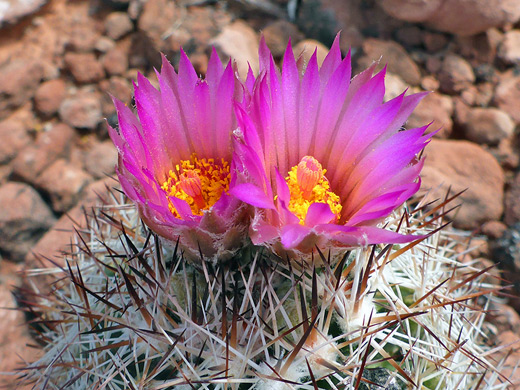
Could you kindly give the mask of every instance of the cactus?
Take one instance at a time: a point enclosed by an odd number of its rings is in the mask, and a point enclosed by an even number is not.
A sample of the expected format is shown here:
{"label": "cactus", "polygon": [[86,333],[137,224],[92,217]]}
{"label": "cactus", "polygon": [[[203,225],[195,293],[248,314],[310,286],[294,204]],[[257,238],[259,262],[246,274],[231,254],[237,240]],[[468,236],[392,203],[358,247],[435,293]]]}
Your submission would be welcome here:
{"label": "cactus", "polygon": [[459,262],[456,246],[468,236],[447,227],[443,221],[449,199],[427,212],[424,200],[411,208],[400,208],[386,220],[387,228],[422,236],[409,244],[375,245],[348,250],[316,248],[311,260],[277,255],[264,248],[249,244],[226,262],[186,261],[180,248],[151,232],[140,220],[137,208],[120,192],[112,191],[110,204],[96,208],[88,216],[89,229],[76,233],[75,250],[67,256],[66,267],[53,269],[56,278],[51,295],[35,293],[33,309],[40,317],[34,322],[45,350],[44,356],[23,370],[25,380],[34,383],[34,389],[109,389],[113,390],[134,389],[253,389],[257,390],[314,389],[449,389],[505,389],[509,382],[500,375],[500,365],[490,359],[485,342],[485,309],[498,289],[486,272]]}

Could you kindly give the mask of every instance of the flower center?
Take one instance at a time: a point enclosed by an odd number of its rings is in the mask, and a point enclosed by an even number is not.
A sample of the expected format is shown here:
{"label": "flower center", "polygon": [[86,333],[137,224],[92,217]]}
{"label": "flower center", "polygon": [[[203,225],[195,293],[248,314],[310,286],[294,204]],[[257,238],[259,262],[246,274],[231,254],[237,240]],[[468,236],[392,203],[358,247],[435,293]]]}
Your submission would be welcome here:
{"label": "flower center", "polygon": [[[223,159],[219,162],[212,159],[198,159],[194,153],[189,160],[182,160],[175,166],[175,170],[170,170],[168,178],[161,186],[168,196],[175,197],[186,201],[189,205],[194,215],[202,215],[203,210],[206,210],[213,206],[220,198],[223,192],[229,191],[230,176],[230,168],[228,162]],[[181,217],[170,201],[169,208],[173,215],[179,218]]]}
{"label": "flower center", "polygon": [[339,220],[342,207],[339,196],[332,191],[328,180],[325,176],[326,171],[318,161],[313,156],[306,156],[301,159],[298,165],[291,168],[285,180],[289,187],[291,197],[289,206],[289,210],[295,214],[303,225],[309,206],[314,203],[327,203],[330,207],[331,211],[336,215],[336,222]]}

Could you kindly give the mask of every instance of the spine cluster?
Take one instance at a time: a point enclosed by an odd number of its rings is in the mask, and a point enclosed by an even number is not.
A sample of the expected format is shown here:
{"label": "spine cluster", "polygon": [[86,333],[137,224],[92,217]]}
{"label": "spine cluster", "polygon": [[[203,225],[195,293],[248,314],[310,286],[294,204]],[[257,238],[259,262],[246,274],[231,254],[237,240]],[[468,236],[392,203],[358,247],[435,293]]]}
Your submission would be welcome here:
{"label": "spine cluster", "polygon": [[500,364],[490,358],[486,344],[485,309],[496,289],[484,272],[457,261],[456,243],[461,237],[451,230],[442,228],[443,212],[425,212],[419,204],[413,212],[394,213],[388,221],[390,226],[426,236],[409,244],[371,246],[333,253],[325,248],[316,248],[312,262],[280,257],[252,244],[224,263],[186,262],[179,247],[168,245],[141,223],[137,209],[120,194],[113,193],[113,206],[101,206],[88,216],[90,229],[77,234],[77,249],[67,257],[67,267],[54,270],[58,277],[51,295],[34,295],[34,309],[40,318],[35,324],[45,348],[44,356],[23,371],[24,379],[33,383],[35,389],[155,389],[254,389],[258,390],[313,389],[505,389],[509,383],[500,374]]}

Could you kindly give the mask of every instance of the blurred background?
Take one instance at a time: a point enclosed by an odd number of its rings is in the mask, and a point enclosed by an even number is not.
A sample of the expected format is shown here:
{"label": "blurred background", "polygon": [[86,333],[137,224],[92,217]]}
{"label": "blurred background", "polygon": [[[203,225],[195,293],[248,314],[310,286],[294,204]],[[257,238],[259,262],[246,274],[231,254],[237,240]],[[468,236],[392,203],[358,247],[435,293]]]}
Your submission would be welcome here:
{"label": "blurred background", "polygon": [[[473,232],[475,237],[461,252],[471,247],[471,256],[485,266],[499,263],[504,278],[520,287],[520,175],[519,171],[520,77],[520,2],[516,0],[120,0],[1,0],[0,5],[0,307],[17,307],[11,290],[23,284],[21,269],[48,266],[44,259],[58,261],[60,250],[70,250],[72,231],[84,223],[83,210],[97,204],[107,188],[118,185],[112,177],[118,156],[107,134],[106,122],[114,126],[117,121],[110,95],[132,105],[132,83],[139,71],[155,81],[154,67],[159,67],[161,51],[176,66],[183,47],[200,75],[205,74],[212,45],[224,60],[234,57],[242,75],[249,64],[258,71],[257,47],[262,34],[277,61],[281,60],[290,37],[296,55],[310,56],[317,47],[319,60],[324,58],[337,32],[341,31],[340,47],[345,54],[351,48],[356,74],[376,60],[388,65],[386,100],[408,88],[408,92],[432,91],[420,104],[405,126],[412,128],[432,122],[431,131],[440,129],[426,152],[422,191],[432,190],[433,197],[444,198],[449,188],[453,194],[466,189],[459,199],[464,205],[452,215],[454,227]],[[33,344],[21,312],[0,310],[0,371],[8,371],[37,356],[39,349],[26,347]],[[500,335],[497,344],[515,341],[520,333],[519,302],[512,297],[509,303],[493,309],[490,316]],[[0,384],[13,389],[16,379],[0,376]],[[520,354],[511,346],[511,362],[518,362]]]}

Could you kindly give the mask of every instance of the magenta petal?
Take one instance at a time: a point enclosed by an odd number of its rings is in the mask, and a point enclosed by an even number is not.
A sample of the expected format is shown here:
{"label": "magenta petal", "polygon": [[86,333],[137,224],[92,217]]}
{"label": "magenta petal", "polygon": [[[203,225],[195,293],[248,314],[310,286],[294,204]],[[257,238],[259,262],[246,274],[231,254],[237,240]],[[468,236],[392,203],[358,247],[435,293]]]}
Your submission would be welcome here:
{"label": "magenta petal", "polygon": [[271,241],[279,237],[279,233],[278,229],[274,226],[261,221],[261,222],[252,225],[250,229],[250,234],[252,242],[256,245],[260,245]]}
{"label": "magenta petal", "polygon": [[292,249],[298,246],[311,232],[310,228],[302,225],[296,224],[292,224],[290,225],[286,225],[282,228],[281,233],[281,243],[285,249]]}
{"label": "magenta petal", "polygon": [[119,125],[119,133],[129,146],[139,161],[144,163],[146,158],[139,135],[142,130],[141,125],[132,112],[124,103],[114,98],[113,100],[117,113]]}
{"label": "magenta petal", "polygon": [[265,193],[268,197],[272,197],[272,190],[265,173],[263,164],[261,162],[259,157],[253,149],[239,143],[235,141],[235,160],[241,162],[241,167],[235,170],[242,172],[243,176],[247,177],[249,182],[258,186],[266,189]]}
{"label": "magenta petal", "polygon": [[161,76],[165,78],[169,84],[170,88],[176,88],[177,84],[177,74],[175,70],[164,54],[161,54],[161,73],[160,71]]}
{"label": "magenta petal", "polygon": [[305,219],[305,226],[312,227],[319,224],[326,224],[331,222],[335,220],[336,216],[331,210],[329,205],[325,203],[312,203],[308,209]]}
{"label": "magenta petal", "polygon": [[321,225],[314,228],[319,232],[326,232],[334,240],[347,245],[360,245],[364,246],[376,244],[388,244],[407,243],[415,240],[424,238],[425,236],[404,235],[391,231],[369,226],[354,227],[330,224],[328,225]]}
{"label": "magenta petal", "polygon": [[300,118],[299,123],[299,153],[298,158],[303,157],[302,153],[307,153],[311,151],[312,143],[316,133],[316,122],[318,115],[318,109],[320,102],[320,78],[318,68],[316,50],[309,61],[304,75],[302,81],[298,105]]}
{"label": "magenta petal", "polygon": [[363,237],[367,238],[367,245],[378,244],[386,244],[407,243],[416,240],[421,239],[425,237],[425,235],[406,235],[397,233],[389,230],[374,227],[369,226],[365,227],[361,227],[359,228],[362,233]]}
{"label": "magenta petal", "polygon": [[[320,71],[320,75],[324,84],[328,83],[328,77],[333,74],[336,69],[342,61],[341,56],[341,52],[339,42],[339,34],[337,34],[329,52],[325,58],[321,67]],[[347,56],[349,64],[350,62],[350,50]]]}
{"label": "magenta petal", "polygon": [[387,216],[393,210],[398,206],[400,197],[407,189],[398,189],[374,198],[362,206],[359,211],[355,212],[348,220],[348,225],[355,225],[362,222]]}
{"label": "magenta petal", "polygon": [[166,80],[164,73],[159,76],[159,81],[161,97],[161,114],[168,130],[163,133],[163,142],[167,145],[176,145],[176,148],[169,148],[169,153],[173,161],[177,161],[183,159],[188,159],[190,156],[189,151],[192,144],[190,133],[186,131],[184,114],[177,96]]}
{"label": "magenta petal", "polygon": [[335,141],[338,131],[338,126],[341,121],[341,114],[344,108],[344,102],[349,91],[350,87],[351,66],[350,62],[342,62],[332,75],[324,89],[319,108],[319,114],[314,131],[315,133],[315,146],[312,154],[320,161],[326,165],[329,157],[329,152]]}
{"label": "magenta petal", "polygon": [[252,184],[248,183],[239,184],[230,190],[230,194],[243,201],[244,202],[256,207],[270,209],[275,209],[274,205],[272,200],[268,198],[264,192],[258,187]]}
{"label": "magenta petal", "polygon": [[412,112],[424,97],[430,93],[428,92],[422,92],[410,95],[404,97],[400,110],[398,114],[394,119],[393,123],[389,126],[396,131],[401,128],[405,122]]}
{"label": "magenta petal", "polygon": [[187,220],[191,217],[193,216],[193,212],[192,212],[190,207],[187,202],[181,199],[174,197],[168,197],[168,198],[172,203],[176,210],[179,214],[183,220]]}
{"label": "magenta petal", "polygon": [[109,136],[119,152],[123,150],[124,145],[124,141],[123,139],[117,131],[109,125],[107,123],[108,132]]}
{"label": "magenta petal", "polygon": [[211,97],[214,115],[207,118],[211,123],[215,123],[215,128],[212,136],[215,140],[216,147],[215,154],[215,158],[222,158],[229,154],[231,145],[230,140],[231,132],[236,126],[235,122],[234,107],[235,81],[235,76],[231,62],[228,65],[223,73],[215,95]]}
{"label": "magenta petal", "polygon": [[278,197],[279,200],[284,202],[287,206],[290,202],[290,191],[288,186],[285,180],[276,167],[276,189]]}
{"label": "magenta petal", "polygon": [[260,40],[259,47],[259,64],[260,72],[264,72],[268,70],[269,69],[269,65],[271,58],[272,57],[269,49],[265,41],[265,37],[262,35]]}
{"label": "magenta petal", "polygon": [[283,102],[283,110],[285,134],[287,141],[291,143],[291,147],[287,147],[287,156],[289,163],[298,161],[299,157],[298,144],[299,146],[299,114],[298,105],[300,86],[300,80],[291,44],[290,39],[285,54],[283,64],[282,90]]}
{"label": "magenta petal", "polygon": [[[181,51],[181,57],[180,57],[178,73],[179,78],[179,82],[183,82],[184,85],[195,85],[199,79],[195,70],[189,59],[182,48]],[[182,89],[182,85],[180,85],[181,91]]]}
{"label": "magenta petal", "polygon": [[220,79],[224,70],[220,59],[215,48],[213,46],[208,64],[206,75],[206,81],[211,85],[218,85],[218,82]]}

